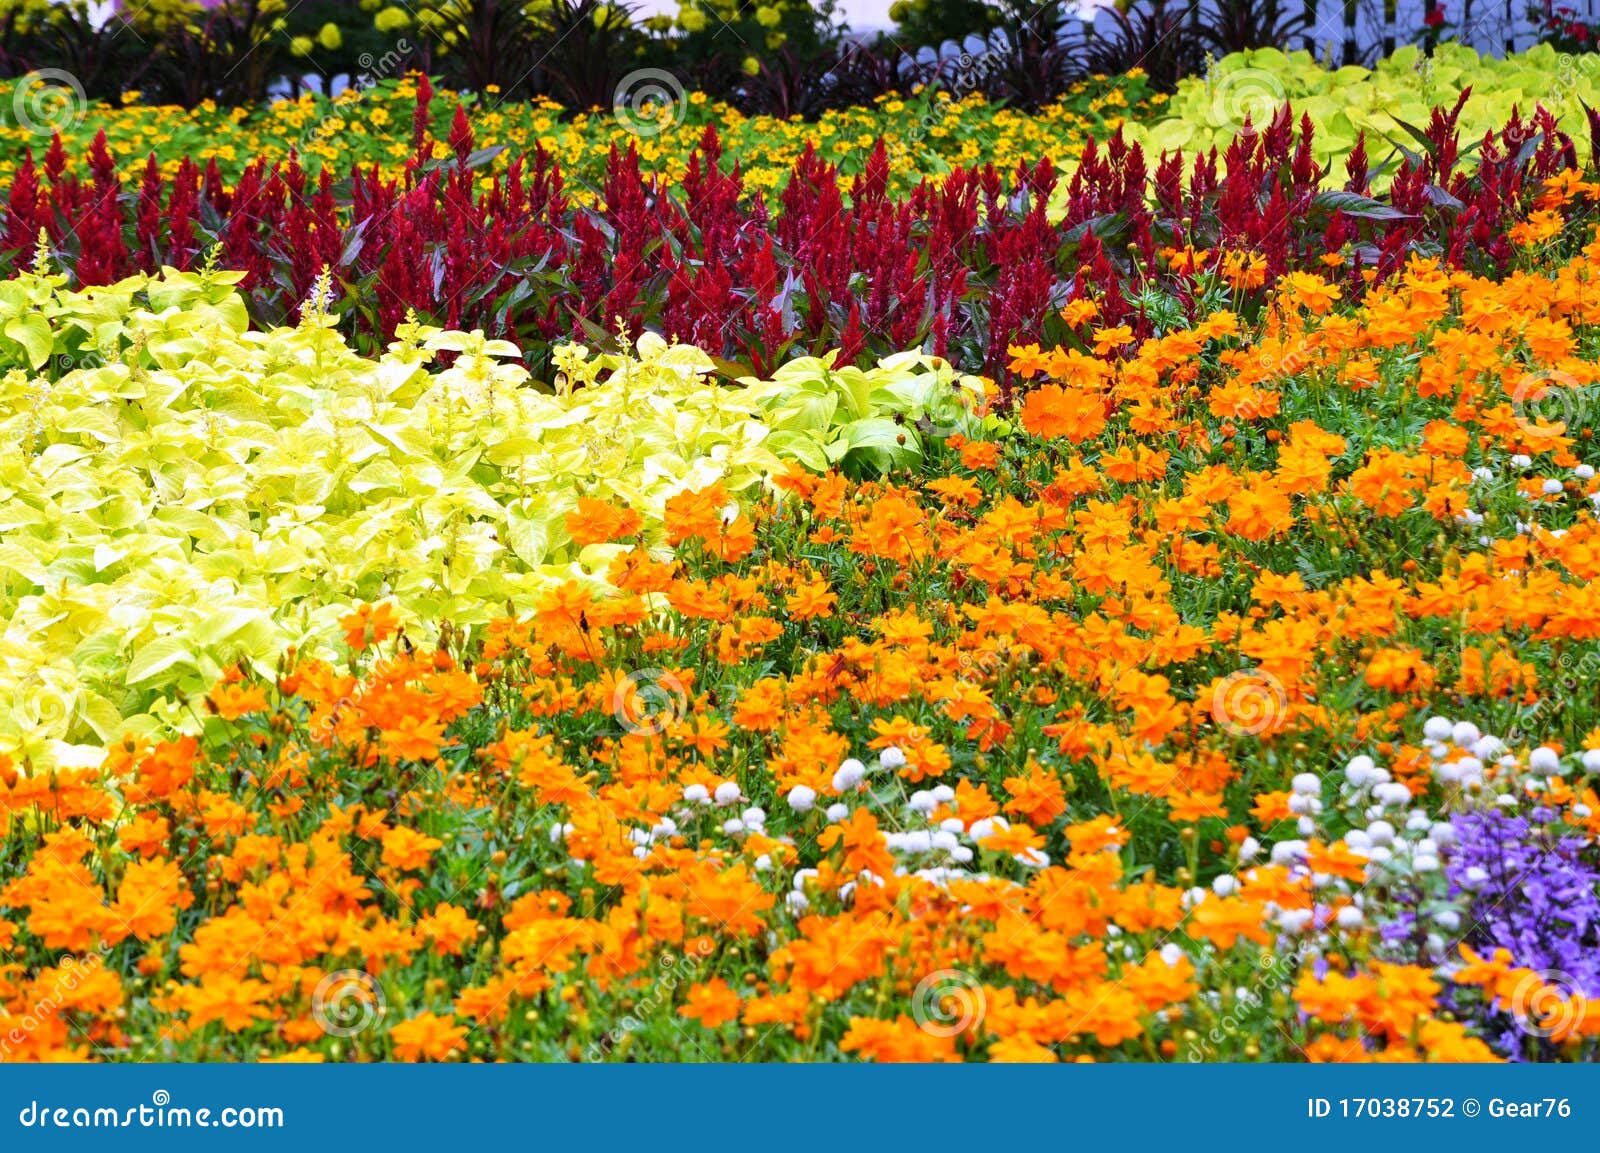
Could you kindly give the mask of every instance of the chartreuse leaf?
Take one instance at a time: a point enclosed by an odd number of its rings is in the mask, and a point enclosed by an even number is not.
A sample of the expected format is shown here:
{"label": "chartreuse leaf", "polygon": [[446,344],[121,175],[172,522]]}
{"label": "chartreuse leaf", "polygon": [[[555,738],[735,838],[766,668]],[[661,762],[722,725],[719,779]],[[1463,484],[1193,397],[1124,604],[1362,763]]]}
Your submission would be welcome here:
{"label": "chartreuse leaf", "polygon": [[[321,322],[248,333],[234,275],[167,272],[77,294],[54,278],[18,277],[0,287],[0,618],[0,754],[20,749],[45,764],[52,742],[108,738],[118,731],[163,732],[197,723],[197,699],[235,661],[268,670],[291,643],[307,656],[339,657],[340,620],[356,601],[392,600],[417,641],[443,620],[477,629],[512,606],[531,608],[554,581],[600,581],[625,546],[578,548],[565,519],[583,495],[630,506],[643,517],[646,545],[664,547],[664,504],[673,493],[719,484],[736,498],[787,466],[883,470],[914,460],[922,447],[916,422],[935,410],[933,400],[978,388],[943,361],[913,353],[864,369],[820,359],[791,360],[769,380],[723,381],[704,352],[646,335],[631,352],[594,355],[577,345],[553,350],[565,387],[555,396],[532,388],[516,347],[481,335],[416,327],[375,360],[359,355]],[[48,362],[57,379],[30,376],[37,362],[90,337],[104,355]]]}

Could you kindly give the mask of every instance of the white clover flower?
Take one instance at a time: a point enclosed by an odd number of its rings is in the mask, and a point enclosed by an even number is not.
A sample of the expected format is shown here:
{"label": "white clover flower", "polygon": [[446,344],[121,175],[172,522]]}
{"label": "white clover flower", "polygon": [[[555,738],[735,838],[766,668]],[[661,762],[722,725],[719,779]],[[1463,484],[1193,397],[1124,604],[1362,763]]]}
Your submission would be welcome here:
{"label": "white clover flower", "polygon": [[1291,788],[1294,793],[1304,795],[1319,795],[1321,790],[1321,781],[1314,773],[1300,773],[1292,777]]}
{"label": "white clover flower", "polygon": [[1515,467],[1521,469],[1527,469],[1531,467],[1533,462],[1531,456],[1524,454],[1513,454],[1510,459],[1510,463]]}
{"label": "white clover flower", "polygon": [[1395,828],[1387,820],[1376,820],[1369,823],[1366,831],[1371,843],[1378,846],[1386,846],[1392,844],[1395,834]]}
{"label": "white clover flower", "polygon": [[1296,863],[1304,859],[1309,846],[1305,840],[1283,840],[1273,845],[1271,852],[1271,860],[1274,865],[1284,866]]}
{"label": "white clover flower", "polygon": [[932,794],[935,800],[941,804],[947,804],[953,802],[956,796],[954,789],[947,785],[942,784],[937,786],[932,790]]}
{"label": "white clover flower", "polygon": [[1485,735],[1472,745],[1470,751],[1472,756],[1482,761],[1490,760],[1500,755],[1505,749],[1504,742],[1494,735]]}
{"label": "white clover flower", "polygon": [[1582,764],[1585,770],[1591,772],[1600,772],[1600,749],[1590,749],[1585,751],[1582,757]]}
{"label": "white clover flower", "polygon": [[1213,879],[1211,887],[1213,892],[1219,896],[1226,897],[1237,891],[1238,883],[1235,877],[1229,874],[1222,874]]}
{"label": "white clover flower", "polygon": [[1453,725],[1450,738],[1455,745],[1466,750],[1483,735],[1476,725],[1468,721],[1461,721]]}
{"label": "white clover flower", "polygon": [[1352,905],[1341,908],[1336,915],[1336,922],[1339,928],[1347,930],[1352,930],[1360,928],[1364,922],[1364,915],[1360,909]]}
{"label": "white clover flower", "polygon": [[908,802],[908,807],[913,811],[925,816],[930,816],[938,806],[938,802],[934,798],[930,790],[918,790],[913,792]]}
{"label": "white clover flower", "polygon": [[1564,484],[1559,480],[1551,478],[1544,481],[1542,485],[1542,492],[1546,495],[1556,495],[1564,492]]}
{"label": "white clover flower", "polygon": [[687,802],[693,804],[701,804],[707,802],[710,798],[710,793],[704,785],[694,784],[683,789],[683,799]]}
{"label": "white clover flower", "polygon": [[713,798],[718,805],[727,806],[738,802],[742,796],[739,786],[733,782],[723,782],[717,786],[713,794]]}
{"label": "white clover flower", "polygon": [[1242,861],[1249,861],[1255,859],[1261,851],[1261,843],[1252,836],[1247,836],[1240,845],[1238,858]]}
{"label": "white clover flower", "polygon": [[881,751],[878,758],[879,764],[885,770],[894,771],[904,766],[908,762],[905,754],[897,746],[890,746]]}
{"label": "white clover flower", "polygon": [[1345,776],[1349,784],[1358,788],[1370,782],[1372,772],[1376,767],[1375,763],[1370,756],[1363,754],[1352,758],[1345,767]]}
{"label": "white clover flower", "polygon": [[788,792],[786,800],[791,810],[797,813],[805,813],[810,811],[814,808],[817,797],[815,790],[805,785],[796,785]]}
{"label": "white clover flower", "polygon": [[725,834],[732,835],[740,833],[745,831],[745,824],[740,818],[734,817],[724,821],[721,827]]}
{"label": "white clover flower", "polygon": [[835,773],[832,779],[832,786],[836,792],[848,792],[860,785],[866,774],[865,764],[853,757],[844,761]]}
{"label": "white clover flower", "polygon": [[1531,770],[1547,774],[1559,774],[1561,770],[1560,757],[1556,750],[1548,746],[1540,746],[1532,751],[1529,756],[1528,763]]}
{"label": "white clover flower", "polygon": [[1424,734],[1430,741],[1443,742],[1450,740],[1453,730],[1453,723],[1447,718],[1440,716],[1429,717],[1424,726]]}
{"label": "white clover flower", "polygon": [[1377,786],[1373,791],[1374,800],[1385,806],[1392,807],[1403,805],[1409,802],[1411,798],[1410,789],[1405,785],[1394,781]]}
{"label": "white clover flower", "polygon": [[1279,924],[1284,931],[1294,934],[1298,934],[1304,931],[1310,923],[1314,915],[1313,911],[1308,909],[1288,909],[1280,912],[1277,919]]}
{"label": "white clover flower", "polygon": [[1595,475],[1595,470],[1593,466],[1586,464],[1580,464],[1573,469],[1574,476],[1582,480],[1592,479]]}
{"label": "white clover flower", "polygon": [[835,803],[828,807],[825,814],[830,823],[834,823],[841,822],[847,818],[849,814],[849,810],[848,806],[842,803]]}

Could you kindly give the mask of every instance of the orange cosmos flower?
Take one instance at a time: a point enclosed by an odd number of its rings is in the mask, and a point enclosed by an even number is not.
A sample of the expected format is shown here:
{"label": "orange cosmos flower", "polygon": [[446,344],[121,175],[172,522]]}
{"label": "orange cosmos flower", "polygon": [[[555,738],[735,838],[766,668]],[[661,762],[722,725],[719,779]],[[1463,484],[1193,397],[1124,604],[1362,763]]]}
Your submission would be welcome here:
{"label": "orange cosmos flower", "polygon": [[1077,445],[1100,434],[1106,423],[1105,404],[1099,394],[1080,389],[1048,384],[1029,392],[1024,399],[1020,415],[1022,425],[1031,434],[1047,438],[1064,437]]}
{"label": "orange cosmos flower", "polygon": [[466,1027],[456,1023],[453,1017],[439,1016],[429,1011],[394,1025],[389,1034],[397,1060],[412,1062],[445,1060],[462,1048],[467,1032]]}
{"label": "orange cosmos flower", "polygon": [[399,619],[395,606],[388,601],[376,606],[364,603],[348,614],[340,618],[339,625],[344,631],[345,642],[352,649],[359,652],[370,646],[383,644],[399,630]]}
{"label": "orange cosmos flower", "polygon": [[697,984],[689,989],[685,1004],[678,1009],[678,1015],[686,1019],[697,1020],[706,1029],[715,1029],[737,1018],[740,1010],[741,999],[720,976],[709,982]]}
{"label": "orange cosmos flower", "polygon": [[643,526],[643,518],[631,509],[619,508],[607,502],[579,496],[576,509],[566,514],[565,525],[569,533],[580,546],[624,540],[638,535]]}

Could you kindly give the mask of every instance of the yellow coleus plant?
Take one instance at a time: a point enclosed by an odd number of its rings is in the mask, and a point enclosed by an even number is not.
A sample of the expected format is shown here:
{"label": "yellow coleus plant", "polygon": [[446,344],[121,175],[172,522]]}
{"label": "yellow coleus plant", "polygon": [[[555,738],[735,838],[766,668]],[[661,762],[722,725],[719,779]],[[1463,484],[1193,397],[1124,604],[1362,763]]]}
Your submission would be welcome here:
{"label": "yellow coleus plant", "polygon": [[198,698],[235,661],[269,671],[287,646],[328,650],[352,604],[391,600],[419,639],[445,619],[468,630],[512,609],[531,610],[547,586],[566,579],[601,582],[622,544],[576,546],[564,524],[580,495],[628,506],[644,517],[645,547],[665,549],[660,519],[669,496],[718,483],[738,495],[792,461],[838,460],[839,425],[854,419],[883,420],[882,412],[849,406],[788,425],[775,443],[764,411],[783,407],[783,387],[718,385],[709,356],[646,334],[631,355],[593,355],[577,344],[558,349],[555,392],[536,388],[510,342],[409,324],[380,358],[365,358],[348,347],[329,316],[310,307],[300,325],[252,332],[229,273],[166,273],[78,293],[43,275],[11,282],[49,323],[48,349],[36,324],[0,354],[0,513],[0,749],[46,764],[64,755],[62,744],[199,725]]}

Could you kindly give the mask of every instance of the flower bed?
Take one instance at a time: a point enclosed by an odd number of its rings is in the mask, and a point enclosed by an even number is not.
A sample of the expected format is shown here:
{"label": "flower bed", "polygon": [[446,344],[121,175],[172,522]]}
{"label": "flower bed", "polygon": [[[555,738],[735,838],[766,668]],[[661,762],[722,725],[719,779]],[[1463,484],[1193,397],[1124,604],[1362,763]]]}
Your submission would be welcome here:
{"label": "flower bed", "polygon": [[432,97],[424,81],[415,110],[411,164],[393,181],[371,168],[314,178],[296,163],[251,165],[231,188],[214,168],[185,163],[170,181],[152,159],[135,189],[124,186],[104,139],[91,146],[85,171],[70,161],[58,136],[40,162],[24,161],[10,188],[2,245],[15,266],[27,263],[41,235],[80,285],[98,285],[165,265],[189,270],[208,252],[246,274],[240,285],[259,323],[293,319],[325,268],[334,274],[333,310],[351,324],[364,348],[381,347],[413,311],[447,328],[479,329],[530,348],[573,337],[592,343],[619,329],[632,339],[647,329],[674,336],[760,376],[799,352],[865,362],[914,347],[981,368],[1007,385],[1011,343],[1072,339],[1059,311],[1074,300],[1097,300],[1107,321],[1143,336],[1224,305],[1253,316],[1266,290],[1288,271],[1336,271],[1350,293],[1395,274],[1411,254],[1442,255],[1453,267],[1504,270],[1513,248],[1508,235],[1542,180],[1576,163],[1576,146],[1541,109],[1514,120],[1476,149],[1476,167],[1462,164],[1461,106],[1436,110],[1424,130],[1425,153],[1402,161],[1387,194],[1375,194],[1371,158],[1359,147],[1346,159],[1342,180],[1314,162],[1316,130],[1284,109],[1263,131],[1242,135],[1221,155],[1148,157],[1120,137],[1089,147],[1069,174],[1045,158],[1005,175],[991,167],[962,168],[901,198],[890,194],[891,160],[881,144],[843,194],[839,169],[807,150],[774,205],[747,184],[709,127],[679,187],[668,187],[634,149],[609,153],[599,209],[575,204],[558,161],[542,149],[485,179],[471,119],[458,107],[449,134],[450,160],[436,163],[428,128]]}
{"label": "flower bed", "polygon": [[[1594,1058],[1593,899],[1600,731],[1591,685],[1600,661],[1600,483],[1584,415],[1596,391],[1594,247],[1562,220],[1600,190],[1571,178],[1546,190],[1542,238],[1517,275],[1498,282],[1418,261],[1355,307],[1321,277],[1288,276],[1258,324],[1221,310],[1141,343],[1123,328],[1094,328],[1098,356],[1067,347],[1013,349],[1013,369],[1031,383],[1010,420],[960,413],[906,456],[821,472],[791,465],[730,516],[726,487],[691,477],[650,514],[662,545],[621,502],[579,502],[561,524],[577,544],[609,549],[604,586],[576,575],[543,585],[524,614],[429,635],[389,597],[340,612],[343,651],[232,665],[210,691],[194,737],[124,739],[47,775],[8,764],[0,804],[10,815],[0,931],[22,968],[1,993],[12,1012],[63,985],[62,1011],[26,1035],[18,1056],[195,1059],[1481,1060]],[[185,308],[145,312],[127,345],[154,364],[91,370],[157,388],[180,347],[226,379],[231,359],[275,360],[279,410],[318,410],[292,364],[325,356],[356,371],[335,335],[315,323],[203,354]],[[483,346],[435,375],[416,340],[395,349],[360,390],[419,389],[415,428],[449,422],[425,391],[530,405]],[[833,394],[780,379],[757,393],[827,429],[806,398]],[[573,463],[561,473],[579,489],[634,474]],[[236,393],[216,413],[238,420],[255,401]],[[38,453],[32,469],[71,467],[60,449]],[[882,444],[934,430],[928,413]]]}

